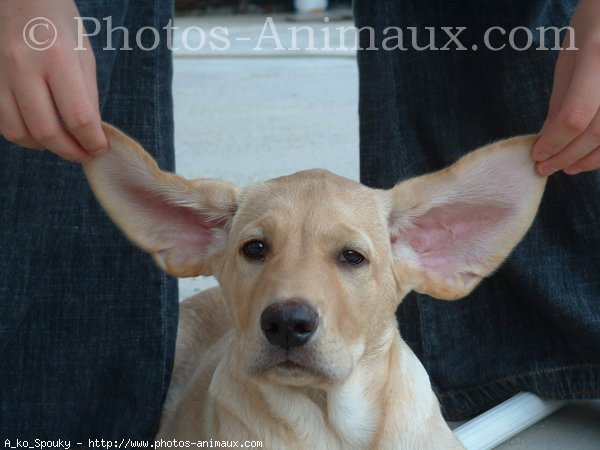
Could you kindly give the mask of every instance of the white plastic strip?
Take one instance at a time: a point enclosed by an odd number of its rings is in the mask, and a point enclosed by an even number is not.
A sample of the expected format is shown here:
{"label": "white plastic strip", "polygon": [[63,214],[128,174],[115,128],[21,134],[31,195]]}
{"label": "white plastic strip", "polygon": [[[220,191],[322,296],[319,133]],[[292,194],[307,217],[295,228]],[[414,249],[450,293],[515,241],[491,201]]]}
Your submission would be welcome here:
{"label": "white plastic strip", "polygon": [[527,392],[521,392],[508,400],[487,411],[455,429],[454,433],[468,450],[487,450],[492,449],[565,405],[568,401],[543,400],[534,394]]}

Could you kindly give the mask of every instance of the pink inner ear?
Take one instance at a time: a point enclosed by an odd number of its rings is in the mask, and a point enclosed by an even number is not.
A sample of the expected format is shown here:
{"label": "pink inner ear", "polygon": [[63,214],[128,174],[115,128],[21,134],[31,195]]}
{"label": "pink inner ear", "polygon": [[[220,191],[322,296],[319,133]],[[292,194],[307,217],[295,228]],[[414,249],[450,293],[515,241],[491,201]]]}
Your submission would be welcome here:
{"label": "pink inner ear", "polygon": [[156,244],[162,252],[177,249],[180,257],[197,257],[205,253],[212,240],[212,229],[224,227],[226,220],[221,218],[217,219],[210,218],[208,213],[203,213],[190,207],[180,206],[170,203],[165,196],[137,186],[127,186],[126,190],[135,206],[139,209],[137,213],[144,215],[152,232],[155,233]]}
{"label": "pink inner ear", "polygon": [[455,273],[487,257],[485,249],[489,247],[485,241],[509,215],[511,210],[505,205],[451,204],[433,208],[421,216],[414,219],[410,228],[397,231],[392,237],[393,245],[408,244],[417,255],[421,266],[427,270],[446,274]]}

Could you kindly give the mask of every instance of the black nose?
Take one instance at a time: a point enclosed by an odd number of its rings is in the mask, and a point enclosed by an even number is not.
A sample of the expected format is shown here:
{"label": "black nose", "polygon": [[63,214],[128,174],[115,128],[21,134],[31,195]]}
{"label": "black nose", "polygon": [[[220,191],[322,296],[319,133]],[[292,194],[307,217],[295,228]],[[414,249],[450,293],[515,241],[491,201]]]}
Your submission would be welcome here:
{"label": "black nose", "polygon": [[276,303],[272,304],[265,309],[261,316],[261,328],[266,338],[272,344],[287,349],[304,345],[314,333],[318,326],[318,315],[316,311],[305,303],[301,302],[288,301],[284,303]]}

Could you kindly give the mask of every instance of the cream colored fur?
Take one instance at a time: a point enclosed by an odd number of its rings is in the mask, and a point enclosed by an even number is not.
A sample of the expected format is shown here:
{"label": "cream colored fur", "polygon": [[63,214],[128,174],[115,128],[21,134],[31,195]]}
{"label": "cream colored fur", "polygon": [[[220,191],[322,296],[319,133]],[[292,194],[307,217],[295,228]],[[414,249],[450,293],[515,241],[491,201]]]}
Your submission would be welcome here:
{"label": "cream colored fur", "polygon": [[[240,190],[227,183],[210,180],[191,181],[161,171],[139,145],[110,126],[105,126],[111,150],[84,168],[100,204],[133,242],[152,254],[159,266],[174,276],[215,275],[221,285],[182,302],[175,365],[157,439],[262,441],[266,449],[460,449],[461,445],[444,422],[424,368],[398,334],[394,312],[402,298],[412,289],[444,299],[462,298],[502,262],[531,226],[546,182],[535,174],[529,154],[535,136],[513,138],[477,150],[447,169],[400,183],[389,191],[371,189],[323,170],[308,171],[268,181]],[[320,323],[315,335],[292,355],[297,367],[282,366],[259,326],[261,312],[272,302],[302,297],[319,313]],[[264,261],[249,261],[239,249],[253,238],[266,241],[268,250]],[[364,255],[367,261],[354,267],[340,261],[341,252],[351,249]],[[463,223],[461,211],[475,224]]]}

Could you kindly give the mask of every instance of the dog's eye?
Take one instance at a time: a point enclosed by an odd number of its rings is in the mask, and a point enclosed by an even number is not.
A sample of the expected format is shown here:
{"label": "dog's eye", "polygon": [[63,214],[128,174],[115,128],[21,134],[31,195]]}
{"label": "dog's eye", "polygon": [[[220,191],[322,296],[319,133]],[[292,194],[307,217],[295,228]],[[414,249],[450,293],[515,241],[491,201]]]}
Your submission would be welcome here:
{"label": "dog's eye", "polygon": [[358,265],[362,263],[365,259],[365,257],[361,254],[355,251],[351,250],[347,250],[343,252],[342,252],[340,256],[340,262],[346,263],[352,265]]}
{"label": "dog's eye", "polygon": [[265,257],[267,247],[265,243],[258,240],[254,240],[247,243],[242,247],[242,251],[245,257],[252,260],[258,260],[262,261]]}

